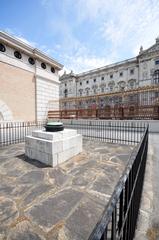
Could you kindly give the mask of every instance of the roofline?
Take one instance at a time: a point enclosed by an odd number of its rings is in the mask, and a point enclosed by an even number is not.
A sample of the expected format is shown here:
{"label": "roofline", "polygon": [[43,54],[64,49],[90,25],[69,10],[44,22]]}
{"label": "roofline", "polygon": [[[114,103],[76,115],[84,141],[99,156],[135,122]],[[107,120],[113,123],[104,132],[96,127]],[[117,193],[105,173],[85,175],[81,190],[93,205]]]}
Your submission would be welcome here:
{"label": "roofline", "polygon": [[145,54],[146,53],[156,45],[158,43],[153,44],[151,47],[150,47],[144,50],[140,53],[139,53],[138,57],[139,57]]}
{"label": "roofline", "polygon": [[40,50],[36,48],[34,48],[28,44],[20,40],[14,36],[9,34],[8,33],[4,31],[0,31],[0,39],[12,46],[16,47],[17,44],[19,49],[27,53],[29,53],[42,60],[46,62],[54,65],[59,70],[61,70],[63,67],[64,66],[51,57],[47,55],[43,52]]}
{"label": "roofline", "polygon": [[97,71],[101,71],[107,69],[105,68],[109,69],[107,68],[112,68],[118,66],[119,66],[125,63],[131,63],[136,61],[138,59],[135,57],[133,58],[127,59],[116,63],[108,64],[110,65],[105,65],[105,66],[94,69],[84,72],[77,74],[75,75],[78,77],[83,76],[81,75],[86,75],[92,73],[96,73]]}
{"label": "roofline", "polygon": [[101,71],[112,68],[118,66],[119,66],[126,63],[132,63],[137,61],[137,57],[132,57],[134,58],[131,58],[118,62],[107,65],[106,65],[103,67],[101,67],[94,69],[83,72],[77,74],[73,73],[63,74],[64,75],[60,76],[60,80],[61,79],[65,77],[68,77],[69,79],[70,76],[78,78],[78,77],[85,76],[89,74],[96,73],[97,71]]}

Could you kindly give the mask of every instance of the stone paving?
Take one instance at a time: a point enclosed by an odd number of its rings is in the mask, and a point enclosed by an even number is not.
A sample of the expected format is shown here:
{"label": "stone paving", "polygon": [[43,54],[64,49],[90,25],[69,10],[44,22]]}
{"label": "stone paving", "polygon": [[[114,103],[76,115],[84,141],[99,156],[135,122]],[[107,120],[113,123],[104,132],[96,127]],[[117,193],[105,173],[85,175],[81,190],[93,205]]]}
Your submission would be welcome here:
{"label": "stone paving", "polygon": [[92,141],[84,140],[83,152],[58,166],[54,168],[49,167],[39,162],[27,159],[24,154],[24,144],[18,144],[3,148],[0,152],[0,240],[51,240],[55,239],[62,240],[74,240],[78,239],[82,240],[87,239],[100,219],[120,176],[124,170],[130,154],[133,148],[132,146],[121,145]]}
{"label": "stone paving", "polygon": [[135,240],[159,240],[159,146],[159,134],[149,134],[149,144],[147,161],[146,168],[144,183],[142,196],[141,205],[139,213],[139,217],[137,227],[136,233]]}

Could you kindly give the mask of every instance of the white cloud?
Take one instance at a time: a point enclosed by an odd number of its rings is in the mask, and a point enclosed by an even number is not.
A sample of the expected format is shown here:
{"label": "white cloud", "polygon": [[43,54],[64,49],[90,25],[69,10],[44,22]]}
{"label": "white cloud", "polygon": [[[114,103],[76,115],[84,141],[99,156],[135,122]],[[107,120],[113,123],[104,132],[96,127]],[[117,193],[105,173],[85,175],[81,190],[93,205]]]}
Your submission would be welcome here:
{"label": "white cloud", "polygon": [[[157,0],[98,0],[62,0],[60,4],[60,11],[56,16],[56,20],[53,16],[54,4],[54,0],[41,0],[41,4],[45,7],[46,14],[48,10],[49,25],[49,29],[54,38],[60,39],[60,41],[55,43],[52,49],[45,46],[39,46],[43,51],[52,56],[61,59],[60,61],[64,64],[67,71],[73,70],[75,72],[80,72],[109,64],[119,60],[119,59],[123,60],[130,57],[138,55],[140,45],[143,45],[144,49],[149,47],[155,43],[155,39],[159,34],[159,1]],[[94,40],[92,45],[87,42],[87,39],[80,36],[80,29],[78,34],[77,29],[85,28],[85,26],[88,22],[93,25],[97,26],[96,28],[92,28],[98,38]],[[99,44],[102,50],[98,54],[98,51],[93,51]],[[19,37],[23,40],[29,42],[21,36]],[[69,18],[72,14],[75,18]],[[90,48],[94,45],[94,49]]]}
{"label": "white cloud", "polygon": [[59,75],[61,76],[65,73],[70,73],[71,70],[66,68],[67,67],[63,67],[63,69],[59,71]]}
{"label": "white cloud", "polygon": [[[99,19],[100,23],[100,34],[106,41],[110,41],[112,45],[112,49],[118,51],[121,47],[129,48],[132,55],[137,53],[136,49],[140,47],[141,44],[146,48],[153,44],[155,39],[159,34],[159,0],[120,0],[104,1],[88,0],[84,6],[82,14],[87,18],[94,17],[94,19]],[[79,0],[80,3],[85,0]]]}
{"label": "white cloud", "polygon": [[100,67],[107,65],[111,63],[113,59],[110,56],[109,59],[95,56],[91,55],[87,54],[89,55],[84,54],[78,55],[78,54],[73,56],[71,55],[66,55],[64,56],[65,62],[65,66],[67,67],[67,71],[71,71],[72,70],[76,73],[78,73],[89,70]]}
{"label": "white cloud", "polygon": [[16,36],[16,38],[28,45],[30,45],[31,47],[35,47],[38,45],[34,42],[30,41],[25,38],[21,36]]}
{"label": "white cloud", "polygon": [[159,0],[113,0],[109,1],[101,0],[77,0],[77,5],[78,19],[82,22],[90,20],[99,23],[99,30],[98,34],[107,42],[110,42],[112,51],[116,51],[116,53],[121,49],[127,49],[130,53],[130,55],[134,55],[138,54],[139,48],[141,44],[146,48],[150,46],[154,43],[155,38],[159,35]]}
{"label": "white cloud", "polygon": [[41,5],[45,7],[49,7],[51,3],[51,0],[41,0]]}
{"label": "white cloud", "polygon": [[77,17],[79,22],[80,22],[87,20],[91,20],[89,21],[96,19],[100,14],[107,1],[105,0],[76,0],[75,7],[75,8],[77,12]]}
{"label": "white cloud", "polygon": [[[107,58],[101,57],[97,54],[92,56],[91,49],[86,49],[84,45],[76,39],[71,30],[71,26],[68,26],[65,21],[65,35],[68,39],[67,46],[70,41],[70,47],[72,47],[72,56],[71,53],[67,55],[67,66],[68,66],[78,72],[97,67],[116,61],[123,58],[122,53],[126,55],[126,57],[130,57],[135,56],[139,53],[139,49],[142,44],[145,49],[155,43],[155,39],[159,34],[159,0],[113,0],[109,1],[101,0],[78,0],[74,3],[77,14],[77,23],[84,24],[88,21],[98,23],[99,29],[96,30],[98,34],[105,44],[110,44],[110,51],[113,53]],[[73,50],[77,48],[81,50],[76,53]],[[103,49],[105,48],[104,44],[102,45]]]}

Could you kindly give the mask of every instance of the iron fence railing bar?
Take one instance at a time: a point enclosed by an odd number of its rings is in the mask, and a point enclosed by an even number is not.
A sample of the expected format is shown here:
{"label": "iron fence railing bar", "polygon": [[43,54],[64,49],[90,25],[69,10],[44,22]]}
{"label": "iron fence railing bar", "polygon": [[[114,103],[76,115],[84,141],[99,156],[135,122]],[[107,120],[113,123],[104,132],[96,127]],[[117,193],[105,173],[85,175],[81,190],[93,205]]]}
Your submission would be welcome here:
{"label": "iron fence railing bar", "polygon": [[[113,142],[111,143],[132,144],[137,144],[140,140],[140,138],[145,128],[145,127],[140,124],[119,122],[114,121],[112,122],[107,122],[95,120],[94,121],[86,120],[78,120],[75,122],[63,121],[66,128],[74,128],[78,130],[78,132],[83,134],[83,136],[88,137],[92,139],[98,139],[102,141]],[[17,143],[24,141],[26,135],[30,134],[33,129],[37,129],[41,128],[44,124],[44,122],[20,122],[16,123],[1,123],[0,126],[1,133],[0,146],[5,146],[10,144]]]}
{"label": "iron fence railing bar", "polygon": [[[130,234],[129,232],[130,230],[127,228],[124,229],[126,222],[127,224],[128,209],[130,208],[133,197],[134,191],[136,195],[136,189],[134,185],[133,188],[133,193],[132,193],[130,188],[131,195],[130,196],[129,203],[127,202],[128,200],[128,186],[126,188],[126,181],[128,185],[129,173],[133,170],[132,169],[133,165],[138,158],[138,155],[140,158],[140,151],[142,155],[142,159],[144,157],[145,158],[147,153],[148,139],[148,125],[138,146],[136,147],[131,156],[129,160],[125,170],[116,187],[114,193],[113,193],[107,206],[100,221],[99,221],[91,235],[90,234],[89,240],[100,240],[103,234],[111,219],[112,214],[121,196],[123,190],[125,189],[126,191],[124,195],[126,196],[126,197],[124,205],[126,207],[125,210],[124,219],[123,217],[119,220],[123,222],[120,222],[120,232],[118,240],[119,238],[120,240],[123,234],[123,239],[128,239],[126,235]],[[134,227],[136,226],[136,221],[138,213],[135,212],[134,219],[135,220]],[[140,193],[140,198],[141,196],[142,188],[142,184],[140,183],[141,184]],[[134,228],[133,230],[132,228],[131,232],[134,236]],[[139,209],[139,205],[140,199],[138,199],[138,207]],[[139,174],[139,171],[141,168],[137,170],[137,174]],[[144,175],[143,174],[142,177],[142,181],[141,181],[143,184],[143,179]],[[131,221],[129,216],[129,226]],[[134,178],[133,174],[132,176],[132,180]],[[137,183],[137,181],[135,178],[135,183]],[[144,169],[142,169],[143,173],[144,174]],[[128,234],[127,234],[127,230],[129,230]],[[131,236],[130,239],[134,239]],[[116,235],[114,239],[112,240],[116,239]],[[140,164],[142,164],[142,160]],[[145,160],[146,163],[146,159],[143,160]],[[123,204],[122,207],[123,209]],[[122,213],[123,215],[123,210]],[[134,215],[134,210],[133,213]]]}
{"label": "iron fence railing bar", "polygon": [[[123,222],[123,226],[124,225],[128,214],[131,202],[134,192],[136,185],[136,184],[138,177],[139,173],[143,158],[143,155],[142,157],[141,155],[141,159],[142,159],[139,166],[137,171],[135,180],[133,188],[131,191],[131,194],[128,205],[126,209],[125,217]],[[145,151],[146,146],[144,144],[144,149]],[[132,188],[128,187],[129,191],[130,191],[130,189]],[[142,155],[145,153],[144,152],[143,150]]]}
{"label": "iron fence railing bar", "polygon": [[25,136],[31,133],[32,130],[37,129],[42,129],[45,123],[44,121],[39,121],[37,122],[1,122],[0,125],[0,147],[6,146],[12,144],[20,143],[25,141]]}
{"label": "iron fence railing bar", "polygon": [[138,144],[145,129],[145,126],[139,123],[119,122],[114,121],[112,122],[108,122],[93,120],[95,121],[81,120],[72,121],[63,121],[65,128],[69,128],[77,129],[79,134],[80,133],[85,137],[93,139],[98,139],[101,141],[105,141],[114,143],[129,144]]}
{"label": "iron fence railing bar", "polygon": [[[91,139],[97,139],[105,142],[125,144],[133,144],[135,147],[129,159],[124,172],[118,182],[106,208],[103,213],[102,217],[97,224],[89,238],[89,240],[99,240],[103,239],[120,240],[132,240],[134,235],[140,204],[145,169],[148,143],[148,125],[144,123],[127,122],[109,121],[109,122],[93,120],[79,120],[74,121],[63,121],[65,127],[75,129],[85,137]],[[45,123],[46,122],[23,122],[13,123],[0,123],[0,147],[6,146],[10,144],[22,142],[25,140],[25,136],[31,133],[35,129],[42,129]]]}

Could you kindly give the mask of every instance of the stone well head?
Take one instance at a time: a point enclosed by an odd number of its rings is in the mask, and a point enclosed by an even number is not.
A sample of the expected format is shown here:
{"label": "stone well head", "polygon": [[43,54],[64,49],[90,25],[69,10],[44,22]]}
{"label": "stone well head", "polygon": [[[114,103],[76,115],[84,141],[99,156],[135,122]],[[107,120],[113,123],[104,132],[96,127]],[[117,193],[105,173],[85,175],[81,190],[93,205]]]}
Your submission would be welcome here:
{"label": "stone well head", "polygon": [[45,127],[44,125],[46,132],[54,132],[63,131],[64,129],[63,123],[61,122],[49,122],[47,123],[46,123]]}

